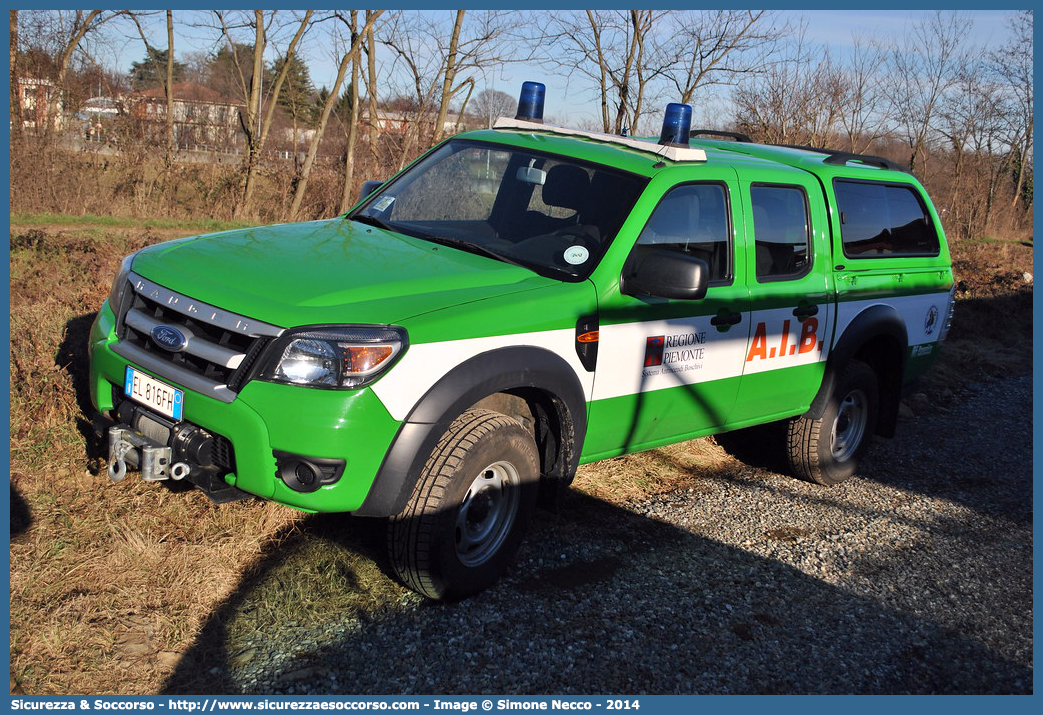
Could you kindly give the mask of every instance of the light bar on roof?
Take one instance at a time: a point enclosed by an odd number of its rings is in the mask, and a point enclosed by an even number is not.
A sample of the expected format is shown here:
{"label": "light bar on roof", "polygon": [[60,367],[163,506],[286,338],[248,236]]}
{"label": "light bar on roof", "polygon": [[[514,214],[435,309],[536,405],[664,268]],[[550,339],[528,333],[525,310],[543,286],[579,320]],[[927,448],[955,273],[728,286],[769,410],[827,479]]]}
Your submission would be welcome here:
{"label": "light bar on roof", "polygon": [[702,162],[708,161],[704,150],[697,148],[660,145],[652,141],[609,134],[572,129],[534,122],[500,117],[494,124],[494,129],[512,129],[548,133],[559,135],[581,137],[623,146],[659,156],[673,161]]}

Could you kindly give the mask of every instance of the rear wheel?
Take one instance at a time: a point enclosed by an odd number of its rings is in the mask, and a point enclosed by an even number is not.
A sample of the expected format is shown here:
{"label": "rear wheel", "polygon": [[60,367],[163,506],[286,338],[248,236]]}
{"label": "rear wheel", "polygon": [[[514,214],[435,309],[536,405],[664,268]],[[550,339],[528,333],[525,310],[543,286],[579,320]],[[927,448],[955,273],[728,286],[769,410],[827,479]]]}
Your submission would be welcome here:
{"label": "rear wheel", "polygon": [[852,359],[837,381],[828,403],[820,418],[812,419],[805,416],[794,418],[788,422],[787,444],[790,466],[797,477],[824,485],[834,485],[846,480],[856,473],[859,461],[866,452],[875,429],[879,402],[879,386],[876,374],[867,364]]}
{"label": "rear wheel", "polygon": [[538,489],[539,465],[536,446],[530,434],[513,418],[486,409],[469,410],[455,420],[437,444],[404,511],[390,520],[388,535],[390,561],[401,583],[429,598],[454,601],[476,593],[494,584],[516,553],[532,515]]}

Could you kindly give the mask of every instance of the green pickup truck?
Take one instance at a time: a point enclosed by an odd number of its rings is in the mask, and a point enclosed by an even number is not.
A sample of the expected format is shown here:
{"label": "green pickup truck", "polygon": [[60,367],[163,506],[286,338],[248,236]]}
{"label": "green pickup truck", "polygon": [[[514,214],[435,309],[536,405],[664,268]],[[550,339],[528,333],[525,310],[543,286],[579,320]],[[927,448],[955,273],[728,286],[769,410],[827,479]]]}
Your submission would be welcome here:
{"label": "green pickup truck", "polygon": [[941,223],[925,191],[912,175],[883,158],[820,149],[756,144],[744,136],[690,130],[690,107],[671,104],[658,141],[578,131],[542,123],[543,85],[525,83],[518,117],[449,138],[367,194],[351,212],[333,219],[237,230],[157,244],[126,257],[90,334],[91,394],[95,407],[109,417],[109,476],[116,482],[136,468],[146,480],[184,479],[220,502],[256,496],[303,510],[389,518],[389,560],[404,584],[434,599],[459,599],[493,585],[513,557],[537,503],[556,503],[581,464],[725,431],[781,420],[793,474],[829,486],[852,476],[873,435],[893,435],[903,386],[930,366],[951,322],[953,275]]}

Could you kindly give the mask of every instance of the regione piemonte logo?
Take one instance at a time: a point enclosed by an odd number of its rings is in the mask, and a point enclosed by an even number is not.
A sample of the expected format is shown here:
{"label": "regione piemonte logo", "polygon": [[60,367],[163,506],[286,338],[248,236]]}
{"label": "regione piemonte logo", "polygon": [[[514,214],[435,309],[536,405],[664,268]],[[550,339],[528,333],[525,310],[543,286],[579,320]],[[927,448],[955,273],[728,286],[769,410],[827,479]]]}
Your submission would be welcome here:
{"label": "regione piemonte logo", "polygon": [[644,363],[644,367],[658,366],[663,364],[664,346],[665,341],[664,336],[651,336],[646,338],[646,345]]}

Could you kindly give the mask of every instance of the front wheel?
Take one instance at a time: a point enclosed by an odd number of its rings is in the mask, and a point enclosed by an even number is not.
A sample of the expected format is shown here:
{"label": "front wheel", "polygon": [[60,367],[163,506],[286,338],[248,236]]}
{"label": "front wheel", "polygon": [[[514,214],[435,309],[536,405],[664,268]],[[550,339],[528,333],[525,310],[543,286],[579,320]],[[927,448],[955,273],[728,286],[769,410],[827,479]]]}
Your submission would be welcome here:
{"label": "front wheel", "polygon": [[494,584],[516,553],[532,515],[538,490],[539,466],[536,446],[531,435],[513,418],[487,409],[469,410],[456,419],[441,438],[427,462],[407,507],[389,521],[388,544],[392,568],[404,585],[432,599],[456,600],[476,593]]}
{"label": "front wheel", "polygon": [[879,384],[875,372],[866,364],[852,359],[839,377],[824,411],[817,420],[805,416],[794,418],[788,422],[787,441],[789,462],[794,474],[802,479],[829,486],[843,482],[855,474],[859,461],[866,452],[875,429],[879,402]]}

